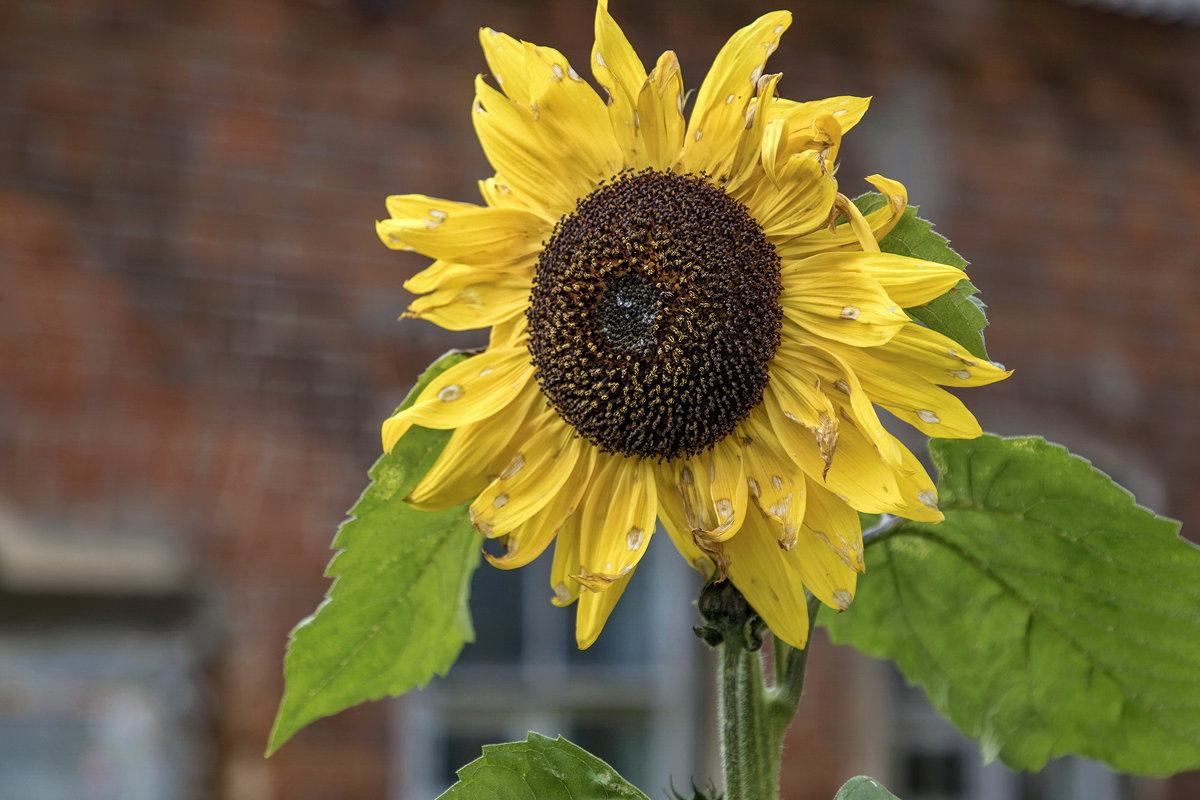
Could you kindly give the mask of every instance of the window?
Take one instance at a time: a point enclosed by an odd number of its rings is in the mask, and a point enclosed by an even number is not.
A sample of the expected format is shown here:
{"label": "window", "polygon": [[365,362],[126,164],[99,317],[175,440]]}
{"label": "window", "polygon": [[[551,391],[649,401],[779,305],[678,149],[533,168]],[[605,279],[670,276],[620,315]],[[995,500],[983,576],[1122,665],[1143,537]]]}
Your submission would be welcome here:
{"label": "window", "polygon": [[83,629],[53,628],[12,634],[6,631],[0,641],[0,797],[52,800],[151,800],[200,797],[199,774],[203,729],[195,724],[199,703],[191,678],[192,660],[184,641],[176,636],[132,630],[95,632]]}
{"label": "window", "polygon": [[702,581],[678,556],[665,533],[660,531],[597,642],[588,651],[577,651],[574,640],[574,607],[564,610],[549,603],[549,551],[532,565],[508,572],[482,565],[474,579],[471,604],[477,642],[467,646],[447,677],[407,696],[395,706],[399,754],[393,798],[434,797],[454,781],[454,771],[479,756],[482,745],[524,739],[528,731],[565,737],[603,759],[633,783],[653,792],[671,785],[687,786],[710,742],[699,740],[710,733],[709,665],[691,628],[699,619],[688,598],[698,595]]}
{"label": "window", "polygon": [[197,686],[197,646],[187,622],[193,618],[194,603],[179,591],[182,561],[162,546],[162,542],[74,535],[65,527],[32,526],[7,516],[0,518],[0,697],[0,797],[48,800],[189,800],[205,796],[203,773],[207,733]]}

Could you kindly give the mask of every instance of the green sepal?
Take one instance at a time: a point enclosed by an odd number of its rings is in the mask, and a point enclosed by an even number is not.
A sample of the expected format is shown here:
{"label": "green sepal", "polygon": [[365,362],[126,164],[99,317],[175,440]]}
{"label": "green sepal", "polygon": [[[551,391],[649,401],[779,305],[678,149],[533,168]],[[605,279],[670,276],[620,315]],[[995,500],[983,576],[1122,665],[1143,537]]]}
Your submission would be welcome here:
{"label": "green sepal", "polygon": [[[440,512],[420,512],[403,502],[406,495],[437,458],[452,432],[414,427],[368,471],[371,481],[335,535],[333,547],[338,548],[325,573],[334,580],[325,600],[292,630],[284,663],[285,690],[268,743],[269,756],[306,724],[360,703],[402,693],[447,672],[466,642],[475,639],[468,608],[469,580],[480,559],[480,535],[472,528],[464,505]],[[451,351],[428,367],[397,411],[411,406],[423,388],[440,373],[469,357],[465,352]]]}
{"label": "green sepal", "polygon": [[484,746],[482,756],[457,771],[458,781],[440,796],[438,800],[605,800],[650,800],[647,796],[626,781],[607,763],[561,737],[554,739],[530,732],[526,741]]}
{"label": "green sepal", "polygon": [[969,736],[977,738],[987,761],[997,757],[1014,769],[1039,769],[1050,759],[1070,753],[1101,761],[1126,774],[1163,775],[1200,767],[1200,549],[1178,536],[1179,524],[1136,505],[1131,495],[1086,461],[1040,438],[1007,439],[986,435],[973,440],[931,440],[931,454],[940,474],[939,503],[946,520],[939,524],[901,520],[867,541],[867,572],[849,612],[821,615],[835,642],[851,644],[872,655],[893,659],[910,682],[922,686],[934,706]]}

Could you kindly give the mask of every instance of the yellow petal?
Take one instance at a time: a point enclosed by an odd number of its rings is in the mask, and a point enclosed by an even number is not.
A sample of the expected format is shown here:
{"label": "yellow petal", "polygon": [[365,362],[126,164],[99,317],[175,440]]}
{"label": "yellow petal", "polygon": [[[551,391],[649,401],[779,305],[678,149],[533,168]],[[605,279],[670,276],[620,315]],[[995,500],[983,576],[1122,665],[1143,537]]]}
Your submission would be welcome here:
{"label": "yellow petal", "polygon": [[388,452],[413,424],[438,429],[451,429],[487,418],[508,406],[525,385],[533,373],[527,348],[514,348],[507,350],[489,350],[465,360],[440,374],[426,387],[413,405],[384,421],[381,432],[384,452]]}
{"label": "yellow petal", "polygon": [[595,642],[612,611],[632,577],[632,572],[612,582],[607,591],[601,592],[584,591],[579,598],[576,621],[576,635],[578,648],[582,650],[588,648]]}
{"label": "yellow petal", "polygon": [[585,492],[589,488],[596,452],[594,447],[583,448],[570,479],[542,509],[504,538],[506,552],[498,557],[485,552],[485,556],[492,565],[502,569],[512,569],[527,565],[538,557],[577,511]]}
{"label": "yellow petal", "polygon": [[595,40],[592,52],[592,71],[597,81],[608,93],[608,114],[617,143],[627,156],[627,165],[636,167],[641,164],[630,163],[629,155],[641,150],[637,109],[638,98],[647,79],[646,70],[622,31],[609,12],[607,0],[599,0],[595,17]]}
{"label": "yellow petal", "polygon": [[[440,510],[452,507],[475,497],[497,476],[498,472],[512,458],[505,451],[510,441],[539,407],[542,397],[535,384],[529,383],[505,410],[503,419],[495,417],[464,425],[454,430],[438,458],[405,499],[411,505],[422,510]],[[505,461],[500,467],[493,466],[496,459]]]}
{"label": "yellow petal", "polygon": [[702,463],[693,457],[678,459],[669,464],[673,475],[672,483],[681,497],[684,521],[689,531],[710,531],[716,528],[716,517],[711,501],[709,473]]}
{"label": "yellow petal", "polygon": [[804,419],[784,409],[789,407],[787,394],[781,395],[776,388],[785,386],[785,381],[772,380],[763,399],[772,429],[785,452],[807,475],[841,496],[857,510],[875,513],[898,513],[908,505],[897,484],[897,468],[884,461],[879,452],[850,418],[843,414],[837,419],[830,419],[825,411],[821,413],[815,424],[806,424]]}
{"label": "yellow petal", "polygon": [[480,208],[476,204],[452,201],[421,194],[392,195],[386,198],[385,203],[390,217],[394,219],[406,219],[436,227],[442,223],[450,213],[468,212]]}
{"label": "yellow petal", "polygon": [[616,579],[630,572],[641,559],[655,530],[657,513],[656,483],[651,462],[617,455],[600,455],[598,466],[593,476],[581,517],[581,548],[584,583],[598,590],[606,591]]}
{"label": "yellow petal", "polygon": [[744,114],[744,131],[739,140],[729,173],[730,177],[725,189],[731,193],[746,182],[759,177],[765,167],[764,160],[764,153],[768,145],[766,141],[768,122],[767,115],[761,112],[773,99],[781,74],[772,74],[760,79],[757,94],[749,103]]}
{"label": "yellow petal", "polygon": [[517,104],[527,106],[531,100],[526,60],[526,43],[491,28],[481,28],[480,33],[480,43],[491,73],[504,93]]}
{"label": "yellow petal", "polygon": [[[785,261],[801,258],[815,254],[837,250],[860,250],[861,246],[853,225],[848,222],[838,225],[833,232],[826,227],[819,228],[801,236],[782,237],[772,240],[780,257]],[[900,219],[907,205],[907,191],[901,183],[874,174],[866,179],[883,194],[887,202],[883,207],[864,216],[876,241],[886,236]]]}
{"label": "yellow petal", "polygon": [[[896,467],[884,461],[879,452],[852,419],[844,416],[839,427],[838,445],[831,467],[822,483],[856,510],[871,513],[890,513],[916,520],[937,522],[943,518],[940,512],[925,501],[934,486],[917,459],[897,440],[893,445],[901,453],[901,465]],[[810,472],[809,477],[821,482],[821,477]]]}
{"label": "yellow petal", "polygon": [[791,12],[780,11],[767,14],[734,34],[717,55],[697,94],[679,161],[681,172],[704,172],[717,181],[729,176],[740,139],[746,130],[745,111],[764,71],[765,61],[777,49],[780,36],[791,23]]}
{"label": "yellow petal", "polygon": [[569,155],[546,150],[537,132],[530,107],[518,105],[490,86],[479,76],[476,81],[476,94],[472,117],[477,136],[488,160],[497,173],[497,185],[508,187],[515,202],[520,202],[547,219],[555,220],[574,208],[579,195],[559,177],[570,170]]}
{"label": "yellow petal", "polygon": [[835,200],[834,206],[835,212],[838,216],[848,219],[851,229],[857,238],[859,248],[864,252],[873,254],[881,252],[881,248],[874,236],[869,223],[858,207],[846,196],[839,192]]}
{"label": "yellow petal", "polygon": [[526,441],[519,444],[498,476],[470,505],[471,522],[486,536],[493,537],[511,533],[553,500],[570,478],[584,448],[592,446],[576,436],[574,430],[552,412],[545,414],[546,422]]}
{"label": "yellow petal", "polygon": [[[769,114],[756,114],[752,120],[754,128],[761,128],[762,134],[756,137],[757,155],[763,174],[774,188],[781,187],[783,178],[781,171],[791,158],[802,155],[808,159],[804,165],[811,180],[824,178],[827,185],[821,187],[827,196],[837,190],[832,178],[837,150],[841,140],[841,131],[831,116],[823,116],[801,130],[793,130],[787,117],[773,117]],[[816,229],[809,222],[799,225],[793,222],[789,227],[779,226],[773,234],[776,241],[786,241],[795,235],[802,235]],[[821,209],[826,213],[825,218],[816,220],[816,225],[827,226],[829,207],[826,203]],[[759,97],[758,105],[778,103],[778,98]],[[736,178],[730,185],[736,188],[738,182]]]}
{"label": "yellow petal", "polygon": [[[780,296],[780,304],[787,319],[811,333],[858,347],[871,347],[884,344],[910,321],[873,278],[843,262],[844,253],[831,253],[813,256],[791,263],[783,275],[784,289]],[[785,327],[785,340],[789,334]]]}
{"label": "yellow petal", "polygon": [[682,495],[675,483],[676,477],[675,471],[667,465],[657,467],[657,486],[658,514],[663,527],[681,555],[688,564],[708,579],[714,572],[714,560],[697,546],[684,512]]}
{"label": "yellow petal", "polygon": [[533,268],[531,258],[526,269],[514,268],[477,267],[464,265],[442,260],[435,261],[428,267],[406,280],[403,285],[406,290],[414,294],[423,294],[445,288],[499,280],[511,275],[531,275]]}
{"label": "yellow petal", "polygon": [[772,120],[765,125],[760,143],[759,159],[766,178],[770,181],[772,186],[778,188],[782,179],[780,166],[787,162],[784,158],[784,145],[786,144],[787,128],[786,120]]}
{"label": "yellow petal", "polygon": [[941,522],[945,518],[938,506],[938,497],[936,487],[919,459],[904,446],[900,445],[903,458],[902,468],[897,471],[897,483],[905,504],[894,513],[909,519],[936,522]]}
{"label": "yellow petal", "polygon": [[986,361],[960,356],[957,343],[912,322],[901,330],[891,342],[879,348],[862,349],[829,344],[827,350],[851,366],[871,400],[928,435],[943,438],[974,438],[982,432],[974,416],[957,397],[939,388],[937,384],[977,385],[998,380],[1008,374]]}
{"label": "yellow petal", "polygon": [[722,541],[736,534],[745,520],[748,503],[748,489],[741,443],[736,435],[729,435],[701,457],[709,466],[710,475],[709,490],[715,516],[716,528],[710,534],[715,540]]}
{"label": "yellow petal", "polygon": [[793,340],[786,340],[777,351],[776,360],[781,366],[794,374],[798,372],[815,375],[820,382],[820,387],[830,401],[839,407],[847,407],[854,420],[866,433],[885,461],[897,466],[901,461],[898,449],[891,444],[894,440],[888,433],[879,419],[873,405],[873,398],[864,387],[856,373],[837,353],[848,348],[825,348],[799,343]]}
{"label": "yellow petal", "polygon": [[[660,469],[659,491],[673,496],[669,503],[675,507],[669,511],[673,519],[682,517],[683,529],[681,533],[689,538],[696,549],[700,550],[719,574],[724,575],[723,535],[718,531],[718,511],[713,500],[712,488],[715,471],[713,462],[698,454],[689,458],[680,458],[663,465]],[[693,566],[702,571],[705,566],[693,561]]]}
{"label": "yellow petal", "polygon": [[876,174],[866,177],[866,181],[872,185],[884,197],[885,205],[866,216],[877,242],[889,233],[899,221],[907,207],[908,196],[906,187],[898,181],[889,179],[881,175]]}
{"label": "yellow petal", "polygon": [[824,417],[835,418],[838,410],[823,389],[820,378],[814,373],[799,366],[794,367],[784,360],[777,359],[770,364],[771,381],[766,392],[772,401],[772,407],[780,409],[786,418],[810,428],[816,428],[825,424]]}
{"label": "yellow petal", "polygon": [[[484,33],[483,42],[496,41],[507,72],[501,85],[513,103],[508,107],[480,81],[477,86],[476,124],[483,146],[503,183],[531,200],[539,197],[537,178],[545,171],[531,161],[538,159],[553,165],[554,188],[544,187],[553,196],[546,209],[564,211],[574,204],[570,201],[589,194],[598,182],[620,171],[624,157],[613,135],[604,105],[593,89],[573,70],[564,56],[555,49],[511,40],[501,34]],[[513,51],[519,47],[525,64],[518,73]],[[484,141],[484,129],[492,135]]]}
{"label": "yellow petal", "polygon": [[944,438],[975,438],[983,433],[977,419],[957,397],[920,378],[899,370],[888,374],[878,374],[874,376],[869,390],[874,400],[896,416],[931,437]]}
{"label": "yellow petal", "polygon": [[[810,477],[807,481],[810,501],[804,520],[804,535],[819,538],[846,567],[858,573],[865,572],[861,523],[858,513],[833,493]],[[853,594],[854,584],[850,583],[848,587],[843,584],[840,588],[847,588]]]}
{"label": "yellow petal", "polygon": [[964,347],[948,337],[912,322],[901,328],[887,344],[872,349],[840,348],[836,351],[862,376],[868,377],[877,371],[889,372],[898,369],[936,384],[961,387],[987,385],[1008,377],[1012,372],[971,354]]}
{"label": "yellow petal", "polygon": [[424,218],[405,218],[384,220],[376,223],[378,237],[391,249],[414,250],[431,257],[474,266],[491,266],[527,261],[541,250],[541,243],[548,233],[545,221],[531,213],[520,209],[479,206],[466,206],[443,212],[442,219]]}
{"label": "yellow petal", "polygon": [[796,648],[805,648],[809,631],[806,595],[801,577],[786,552],[779,547],[765,517],[755,509],[739,534],[724,544],[729,561],[729,577],[754,609],[764,620],[774,635]]}
{"label": "yellow petal", "polygon": [[772,379],[765,390],[763,405],[767,413],[765,418],[780,446],[795,463],[808,474],[824,476],[831,467],[839,438],[839,427],[836,409],[826,396],[810,381],[797,379],[776,361],[771,364]]}
{"label": "yellow petal", "polygon": [[813,151],[824,173],[831,174],[836,170],[836,163],[842,139],[842,132],[835,119],[829,115],[820,115],[807,128],[789,127],[789,137],[786,143],[787,150],[795,152],[804,151]]}
{"label": "yellow petal", "polygon": [[567,185],[576,197],[586,196],[602,181],[619,172],[624,163],[623,154],[615,139],[604,103],[588,83],[582,80],[559,51],[544,47],[527,49],[528,70],[531,76],[533,127],[539,137],[542,152],[555,154],[558,162],[557,182]]}
{"label": "yellow petal", "polygon": [[408,306],[408,316],[424,319],[449,330],[468,330],[492,326],[514,316],[523,315],[528,305],[532,282],[529,276],[509,275],[497,280],[445,287],[415,300]]}
{"label": "yellow petal", "polygon": [[805,152],[788,156],[777,170],[777,182],[763,181],[750,182],[730,193],[745,205],[763,229],[764,233],[773,244],[808,234],[827,224],[837,192],[837,184],[833,177],[825,172],[815,153]]}
{"label": "yellow petal", "polygon": [[528,334],[528,321],[524,314],[499,321],[493,326],[489,334],[488,349],[527,348]]}
{"label": "yellow petal", "polygon": [[858,269],[875,279],[895,302],[903,308],[909,308],[925,304],[945,293],[961,280],[967,277],[962,270],[936,262],[885,253],[863,253],[839,253],[839,262],[848,267]]}
{"label": "yellow petal", "polygon": [[708,542],[719,540],[718,529],[720,525],[718,511],[713,501],[712,486],[715,475],[715,464],[701,455],[680,459],[672,463],[673,477],[672,484],[681,497],[684,520],[694,540],[701,534]]}
{"label": "yellow petal", "polygon": [[805,475],[798,466],[778,445],[768,422],[755,420],[753,414],[742,426],[750,441],[743,444],[743,456],[745,460],[747,482],[750,496],[754,498],[760,509],[779,525],[776,535],[780,548],[787,549],[794,547],[804,518],[807,496]]}
{"label": "yellow petal", "polygon": [[770,112],[772,118],[786,119],[794,130],[801,130],[812,125],[814,120],[823,115],[830,115],[838,122],[842,133],[846,133],[860,121],[868,109],[871,97],[838,96],[814,101],[800,102],[781,99],[772,104]]}
{"label": "yellow petal", "polygon": [[845,560],[831,546],[829,537],[854,541],[853,527],[858,527],[858,517],[854,511],[813,482],[810,486],[810,501],[808,513],[796,547],[784,553],[784,557],[800,576],[808,590],[825,604],[839,610],[847,610],[854,595],[858,572],[850,561]]}
{"label": "yellow petal", "polygon": [[683,113],[683,83],[678,61],[674,52],[668,50],[660,56],[656,65],[648,77],[637,98],[637,117],[647,165],[655,169],[664,170],[673,163],[682,146],[685,124]]}
{"label": "yellow petal", "polygon": [[824,477],[810,474],[815,480],[821,480],[829,489],[842,497],[855,509],[870,513],[892,513],[904,506],[904,500],[897,485],[896,469],[885,461],[871,441],[850,419],[844,417],[840,420],[838,445],[831,467]]}
{"label": "yellow petal", "polygon": [[570,515],[559,529],[555,544],[554,554],[551,567],[550,584],[553,593],[552,604],[562,607],[569,605],[578,598],[583,586],[571,576],[579,573],[582,569],[580,558],[580,513]]}
{"label": "yellow petal", "polygon": [[597,82],[611,93],[615,102],[618,92],[630,101],[635,100],[647,77],[646,70],[625,35],[608,10],[608,0],[598,0],[594,27],[595,37],[592,53],[592,70]]}
{"label": "yellow petal", "polygon": [[479,181],[478,186],[486,205],[494,207],[515,208],[522,208],[530,211],[540,216],[552,225],[558,217],[544,208],[539,198],[523,198],[519,195],[515,195],[510,186],[497,177],[493,176]]}

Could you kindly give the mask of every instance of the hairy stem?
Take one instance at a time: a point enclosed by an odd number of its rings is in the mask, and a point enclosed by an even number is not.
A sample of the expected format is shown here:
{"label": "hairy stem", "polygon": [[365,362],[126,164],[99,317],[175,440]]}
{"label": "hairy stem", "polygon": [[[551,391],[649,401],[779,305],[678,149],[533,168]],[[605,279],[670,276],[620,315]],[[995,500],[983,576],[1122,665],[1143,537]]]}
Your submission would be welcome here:
{"label": "hairy stem", "polygon": [[[747,649],[745,641],[737,637],[727,637],[720,645],[719,677],[722,750],[725,774],[726,800],[774,800],[779,794],[783,737],[796,712],[801,697],[808,651],[791,647],[778,638],[774,640],[774,679],[769,687],[765,679],[763,658],[757,650]],[[810,635],[819,603],[810,596],[808,606]]]}
{"label": "hairy stem", "polygon": [[720,648],[721,736],[725,774],[726,800],[765,800],[778,797],[779,775],[779,748],[772,743],[774,726],[768,724],[761,655],[743,648],[739,642],[726,640]]}

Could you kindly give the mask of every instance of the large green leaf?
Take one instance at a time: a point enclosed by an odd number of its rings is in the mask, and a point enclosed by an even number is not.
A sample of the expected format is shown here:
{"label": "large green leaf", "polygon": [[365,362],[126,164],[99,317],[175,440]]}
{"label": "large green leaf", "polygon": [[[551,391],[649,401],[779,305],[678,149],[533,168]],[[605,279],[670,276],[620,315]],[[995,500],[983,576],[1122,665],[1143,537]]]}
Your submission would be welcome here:
{"label": "large green leaf", "polygon": [[650,800],[647,796],[624,780],[608,764],[561,737],[554,739],[530,732],[526,741],[485,746],[481,757],[458,770],[458,781],[437,800]]}
{"label": "large green leaf", "polygon": [[[451,433],[413,427],[389,454],[384,454],[368,472],[372,481],[339,529],[332,546],[341,549],[330,562],[325,574],[335,579],[324,602],[292,631],[284,666],[286,689],[269,740],[268,755],[308,723],[362,702],[408,691],[449,670],[465,643],[474,639],[467,603],[470,577],[479,560],[480,536],[472,527],[463,506],[440,512],[420,512],[408,506],[402,499],[433,463]],[[422,388],[438,374],[468,356],[452,351],[427,368],[400,408],[411,405]]]}
{"label": "large green leaf", "polygon": [[1097,759],[1127,773],[1159,775],[1200,767],[1200,549],[1178,537],[1179,525],[1136,505],[1132,496],[1087,462],[1039,438],[1004,439],[987,435],[974,440],[931,440],[931,452],[941,474],[940,503],[947,519],[941,524],[902,522],[868,545],[867,572],[851,610],[841,615],[822,615],[835,640],[896,661],[910,682],[923,686],[935,706],[967,734],[980,739],[984,755],[1020,769],[1039,769],[1051,758],[1070,753]]}
{"label": "large green leaf", "polygon": [[900,800],[896,796],[875,780],[865,776],[856,776],[845,783],[837,792],[833,800]]}
{"label": "large green leaf", "polygon": [[[988,359],[982,331],[988,323],[985,313],[986,306],[975,296],[979,290],[968,280],[963,279],[947,292],[925,305],[906,309],[907,313],[930,328],[943,334],[956,341],[977,357]],[[947,239],[933,230],[931,223],[917,216],[917,207],[909,206],[895,227],[879,244],[884,252],[933,261],[964,269],[969,263],[950,247]],[[886,202],[881,194],[872,192],[860,196],[853,201],[864,214],[882,207]]]}

